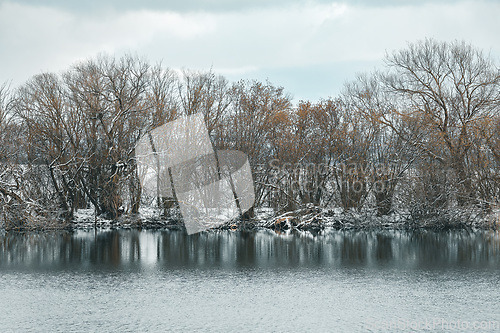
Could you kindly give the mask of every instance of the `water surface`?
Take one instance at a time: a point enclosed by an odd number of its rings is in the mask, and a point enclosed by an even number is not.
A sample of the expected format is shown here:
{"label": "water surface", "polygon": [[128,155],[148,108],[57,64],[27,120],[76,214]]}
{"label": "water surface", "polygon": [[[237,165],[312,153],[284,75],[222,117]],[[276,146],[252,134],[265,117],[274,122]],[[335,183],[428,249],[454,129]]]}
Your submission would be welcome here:
{"label": "water surface", "polygon": [[388,231],[372,232],[350,231],[329,231],[315,235],[308,233],[276,234],[270,231],[247,232],[213,231],[188,236],[180,231],[153,231],[112,230],[99,232],[7,233],[0,236],[0,331],[194,331],[361,331],[487,331],[500,330],[500,235],[496,232],[410,232]]}

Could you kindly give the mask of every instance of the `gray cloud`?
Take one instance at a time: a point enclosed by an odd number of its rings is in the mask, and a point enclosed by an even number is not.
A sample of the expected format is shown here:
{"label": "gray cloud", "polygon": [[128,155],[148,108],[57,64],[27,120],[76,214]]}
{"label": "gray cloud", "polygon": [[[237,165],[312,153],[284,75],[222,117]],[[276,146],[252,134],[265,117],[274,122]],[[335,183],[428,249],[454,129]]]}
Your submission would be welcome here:
{"label": "gray cloud", "polygon": [[[118,11],[153,10],[187,12],[196,12],[203,11],[212,12],[245,10],[253,8],[279,7],[293,3],[306,2],[301,0],[277,0],[273,1],[263,0],[238,1],[230,0],[186,0],[182,1],[170,0],[163,1],[159,0],[95,0],[77,1],[55,0],[44,0],[43,6],[55,8],[60,8],[71,12],[86,13],[94,13],[103,9]],[[42,3],[38,0],[15,0],[16,3],[39,7]],[[6,2],[9,0],[1,0],[0,2]]]}
{"label": "gray cloud", "polygon": [[[92,0],[78,1],[56,0],[17,0],[13,1],[9,0],[0,0],[0,4],[9,1],[24,5],[49,7],[63,9],[71,12],[95,14],[103,10],[111,10],[119,12],[125,11],[146,10],[176,11],[179,12],[212,12],[239,11],[253,9],[290,6],[293,5],[322,4],[328,4],[335,3],[367,7],[393,7],[413,5],[418,6],[428,3],[436,4],[441,3],[447,4],[456,3],[456,0],[346,0],[342,1],[320,0],[251,0],[185,0],[181,1],[175,0]],[[485,0],[493,2],[497,0]]]}
{"label": "gray cloud", "polygon": [[386,52],[405,47],[407,42],[430,37],[442,40],[462,39],[497,56],[500,52],[498,15],[500,3],[490,1],[462,2],[436,1],[405,6],[408,1],[397,1],[398,6],[388,6],[396,1],[370,1],[370,6],[362,5],[368,1],[358,0],[356,6],[339,3],[295,1],[291,4],[277,1],[265,6],[262,1],[241,3],[237,10],[229,10],[233,5],[224,6],[224,2],[217,2],[221,11],[195,11],[194,8],[212,8],[209,0],[193,2],[176,12],[164,8],[176,8],[173,2],[153,2],[161,9],[134,10],[154,1],[126,1],[120,6],[115,2],[94,2],[96,12],[82,10],[79,6],[92,6],[92,2],[44,1],[45,6],[29,5],[35,1],[23,0],[15,2],[0,1],[0,83],[12,79],[16,86],[33,75],[45,71],[59,72],[66,69],[74,62],[95,56],[103,52],[118,56],[130,52],[147,58],[153,63],[162,60],[166,67],[204,70],[213,69],[233,80],[244,78],[266,79],[287,89],[298,99],[315,99],[337,94],[344,81],[352,79],[356,72],[372,70],[375,65],[380,65]]}

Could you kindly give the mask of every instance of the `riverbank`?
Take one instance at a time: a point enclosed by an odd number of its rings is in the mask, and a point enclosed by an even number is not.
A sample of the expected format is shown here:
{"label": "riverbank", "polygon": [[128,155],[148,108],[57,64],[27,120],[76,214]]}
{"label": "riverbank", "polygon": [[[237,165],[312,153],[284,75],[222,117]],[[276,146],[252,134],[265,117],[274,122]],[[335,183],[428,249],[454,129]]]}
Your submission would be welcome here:
{"label": "riverbank", "polygon": [[[243,220],[232,220],[214,229],[221,230],[242,230],[269,229],[277,231],[298,230],[316,232],[326,229],[347,230],[357,229],[362,230],[414,230],[418,229],[437,230],[466,229],[495,230],[500,229],[500,211],[494,211],[487,214],[479,210],[450,210],[444,211],[439,214],[416,216],[409,213],[394,213],[390,215],[378,217],[374,212],[345,212],[339,209],[324,209],[311,206],[302,209],[277,215],[271,209],[263,209],[257,210],[254,218]],[[162,217],[159,210],[154,208],[141,209],[140,214],[132,215],[125,215],[115,220],[108,220],[95,215],[92,209],[79,210],[72,221],[65,223],[57,222],[28,225],[18,231],[27,230],[42,230],[67,229],[71,230],[106,229],[160,229],[185,230],[184,224],[179,213],[175,213],[170,217]]]}
{"label": "riverbank", "polygon": [[[326,229],[343,230],[411,230],[423,229],[430,230],[475,230],[500,230],[500,211],[493,211],[487,214],[480,210],[460,209],[443,211],[438,214],[431,214],[416,216],[409,213],[395,213],[385,216],[378,216],[373,212],[345,212],[340,209],[324,209],[317,207],[311,206],[282,214],[275,214],[271,209],[263,209],[257,210],[254,218],[233,220],[219,226],[214,230],[244,230],[267,229],[278,231],[297,230],[316,232]],[[54,221],[42,223],[28,223],[22,228],[12,228],[7,231],[37,231],[65,229],[70,230],[107,229],[144,229],[153,230],[158,229],[185,230],[184,223],[181,216],[178,212],[169,217],[161,217],[160,210],[153,208],[146,208],[134,215],[126,214],[115,220],[109,220],[95,215],[93,209],[83,209],[76,212],[74,219],[68,222]],[[6,231],[6,227],[0,225],[0,230]]]}

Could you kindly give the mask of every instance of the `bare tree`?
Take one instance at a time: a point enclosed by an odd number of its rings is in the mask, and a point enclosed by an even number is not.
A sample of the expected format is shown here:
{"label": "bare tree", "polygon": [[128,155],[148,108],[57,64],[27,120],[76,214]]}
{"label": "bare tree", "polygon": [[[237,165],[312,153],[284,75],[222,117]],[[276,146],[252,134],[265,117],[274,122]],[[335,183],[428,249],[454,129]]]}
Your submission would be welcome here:
{"label": "bare tree", "polygon": [[387,215],[393,211],[393,204],[396,188],[400,182],[419,155],[414,144],[417,133],[405,119],[401,117],[398,111],[400,107],[392,95],[387,93],[381,83],[380,74],[376,73],[372,75],[359,75],[356,80],[346,85],[344,96],[353,112],[360,114],[362,118],[369,123],[369,127],[374,129],[374,140],[370,143],[369,152],[368,176],[370,183],[370,189],[374,196],[378,216]]}
{"label": "bare tree", "polygon": [[27,130],[26,146],[28,150],[28,160],[30,164],[46,166],[52,185],[53,192],[57,199],[61,217],[67,220],[72,217],[72,209],[73,193],[70,187],[72,175],[68,166],[71,162],[71,157],[68,150],[68,141],[64,131],[66,118],[65,113],[67,106],[64,89],[60,80],[55,74],[45,73],[36,76],[18,90],[15,105],[16,114],[22,121]]}
{"label": "bare tree", "polygon": [[[155,128],[175,119],[181,112],[177,89],[179,86],[178,77],[175,72],[169,69],[164,69],[160,64],[158,64],[150,69],[150,83],[147,90],[147,102],[150,107],[148,124],[144,129],[143,135]],[[163,208],[165,217],[169,214],[169,209],[175,206],[177,200],[173,197],[168,198],[160,196],[160,175],[158,172],[156,182],[156,201],[158,208]],[[139,187],[134,187],[138,189],[135,193],[137,197],[136,202],[140,200],[142,189]],[[157,160],[157,170],[160,170],[159,160]]]}
{"label": "bare tree", "polygon": [[179,81],[178,92],[183,113],[189,115],[201,112],[203,113],[209,134],[216,145],[221,140],[220,127],[231,103],[231,90],[228,82],[223,76],[215,75],[212,71],[206,72],[201,72],[184,70]]}
{"label": "bare tree", "polygon": [[497,112],[500,99],[500,72],[491,59],[475,48],[463,42],[447,43],[428,39],[410,45],[405,49],[388,56],[387,61],[389,72],[383,80],[390,91],[405,99],[407,107],[403,112],[408,116],[414,117],[425,123],[436,142],[443,143],[430,147],[428,138],[422,138],[419,144],[433,158],[439,161],[444,168],[448,167],[453,170],[457,179],[457,199],[459,204],[463,205],[476,199],[476,194],[473,187],[473,175],[468,157],[473,143],[473,128],[483,119],[492,117]]}
{"label": "bare tree", "polygon": [[85,162],[80,171],[79,181],[87,196],[92,202],[98,213],[106,215],[111,218],[116,218],[121,214],[123,202],[121,192],[122,179],[132,176],[132,212],[138,212],[137,191],[136,171],[133,159],[133,148],[146,125],[147,117],[150,107],[146,98],[146,93],[149,77],[149,65],[141,60],[130,56],[126,56],[118,60],[112,58],[104,57],[78,65],[65,75],[65,80],[70,90],[72,109],[77,110],[78,116],[72,117],[80,120],[78,126],[79,132],[85,134],[71,142],[75,151],[81,154],[80,159]]}
{"label": "bare tree", "polygon": [[[283,87],[277,87],[268,82],[264,83],[256,81],[239,81],[232,86],[232,104],[224,128],[224,146],[231,149],[237,149],[247,154],[254,173],[256,196],[255,204],[259,205],[266,195],[268,191],[269,162],[275,158],[279,158],[277,142],[283,138],[286,130],[287,118],[291,108],[291,98],[284,91]],[[257,168],[261,171],[256,173]]]}

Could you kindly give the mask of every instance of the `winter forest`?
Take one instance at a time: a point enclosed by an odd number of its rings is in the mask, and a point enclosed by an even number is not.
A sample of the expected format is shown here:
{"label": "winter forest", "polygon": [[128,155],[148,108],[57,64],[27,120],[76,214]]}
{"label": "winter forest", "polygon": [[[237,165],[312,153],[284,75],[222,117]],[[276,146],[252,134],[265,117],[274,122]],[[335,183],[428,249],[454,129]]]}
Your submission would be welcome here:
{"label": "winter forest", "polygon": [[387,53],[383,68],[348,79],[341,94],[314,102],[301,100],[296,103],[286,89],[266,82],[244,80],[233,83],[211,71],[174,70],[130,55],[122,57],[102,56],[75,64],[64,73],[39,73],[17,88],[6,83],[0,86],[0,227],[7,229],[60,228],[72,223],[77,210],[93,208],[98,216],[112,220],[125,216],[135,216],[145,207],[155,207],[164,219],[175,213],[176,199],[143,194],[137,172],[134,150],[136,142],[149,131],[182,115],[203,114],[214,149],[236,149],[248,155],[255,187],[255,206],[244,218],[252,218],[259,210],[266,209],[277,216],[309,207],[319,210],[361,214],[375,218],[399,215],[417,225],[429,219],[458,220],[488,216],[498,210],[500,195],[500,72],[497,60],[472,45],[459,41],[448,43],[429,39],[409,44],[405,49]]}

